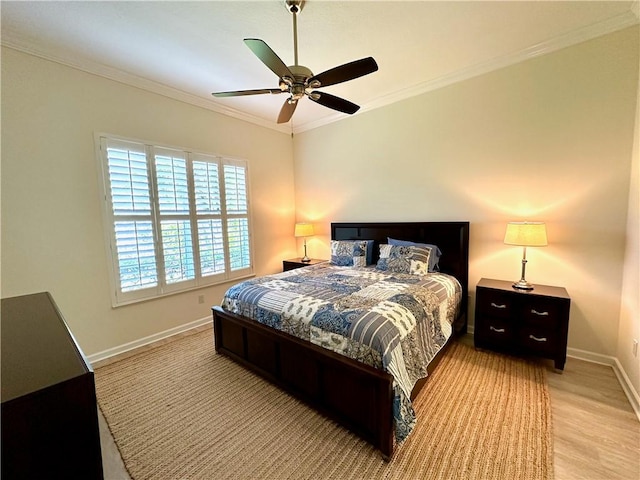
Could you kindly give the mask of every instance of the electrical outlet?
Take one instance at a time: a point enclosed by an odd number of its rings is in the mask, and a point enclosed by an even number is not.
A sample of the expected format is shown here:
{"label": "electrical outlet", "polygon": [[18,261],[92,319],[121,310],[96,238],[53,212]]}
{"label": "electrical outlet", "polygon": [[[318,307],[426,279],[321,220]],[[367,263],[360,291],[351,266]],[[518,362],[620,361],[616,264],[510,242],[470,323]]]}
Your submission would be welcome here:
{"label": "electrical outlet", "polygon": [[199,295],[198,298],[198,302],[199,304],[203,304],[205,300],[204,297],[204,295]]}
{"label": "electrical outlet", "polygon": [[635,339],[633,341],[633,346],[632,350],[634,357],[637,357],[638,353],[638,341],[639,340]]}

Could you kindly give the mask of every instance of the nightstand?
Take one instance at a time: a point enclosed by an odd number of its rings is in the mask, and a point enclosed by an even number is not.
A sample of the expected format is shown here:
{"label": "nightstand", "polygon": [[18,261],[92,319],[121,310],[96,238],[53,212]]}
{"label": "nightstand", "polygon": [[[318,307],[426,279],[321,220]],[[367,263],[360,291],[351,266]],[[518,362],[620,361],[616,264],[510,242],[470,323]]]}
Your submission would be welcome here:
{"label": "nightstand", "polygon": [[474,340],[476,348],[499,350],[518,355],[531,355],[554,360],[555,368],[561,370],[565,367],[569,317],[571,300],[565,288],[535,284],[533,291],[517,290],[512,287],[512,282],[482,278],[476,288],[476,296]]}
{"label": "nightstand", "polygon": [[327,260],[316,259],[312,259],[308,262],[302,262],[301,256],[298,258],[289,259],[283,261],[283,271],[287,271],[299,268],[326,262]]}

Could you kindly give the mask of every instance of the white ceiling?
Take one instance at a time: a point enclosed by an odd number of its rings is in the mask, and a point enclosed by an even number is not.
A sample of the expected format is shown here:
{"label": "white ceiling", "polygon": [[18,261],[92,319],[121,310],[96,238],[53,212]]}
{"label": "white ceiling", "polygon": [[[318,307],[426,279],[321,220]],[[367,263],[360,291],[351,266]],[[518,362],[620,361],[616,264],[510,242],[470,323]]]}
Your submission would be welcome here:
{"label": "white ceiling", "polygon": [[[146,1],[107,2],[84,1],[64,2],[1,2],[1,44],[145,89],[286,132],[304,131],[347,116],[302,98],[291,123],[278,126],[275,121],[286,95],[267,95],[214,99],[210,92],[219,91],[278,87],[278,78],[244,45],[243,38],[261,38],[289,65],[293,64],[293,36],[292,19],[282,0],[166,2]],[[361,113],[457,81],[638,23],[638,1],[522,1],[500,2],[472,1],[333,1],[307,0],[298,19],[299,63],[317,73],[360,58],[374,56],[380,71],[345,83],[328,87],[324,91],[361,105]]]}

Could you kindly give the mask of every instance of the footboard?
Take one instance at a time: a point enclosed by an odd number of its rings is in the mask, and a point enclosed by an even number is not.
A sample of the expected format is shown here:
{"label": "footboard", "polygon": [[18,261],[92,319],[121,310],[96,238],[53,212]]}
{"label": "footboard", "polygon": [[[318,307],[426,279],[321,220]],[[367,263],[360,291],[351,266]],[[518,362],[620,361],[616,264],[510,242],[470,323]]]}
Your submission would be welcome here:
{"label": "footboard", "polygon": [[212,308],[215,348],[217,352],[225,354],[281,387],[343,425],[377,447],[387,459],[391,457],[393,449],[392,375],[363,364],[297,338],[226,311],[217,306]]}

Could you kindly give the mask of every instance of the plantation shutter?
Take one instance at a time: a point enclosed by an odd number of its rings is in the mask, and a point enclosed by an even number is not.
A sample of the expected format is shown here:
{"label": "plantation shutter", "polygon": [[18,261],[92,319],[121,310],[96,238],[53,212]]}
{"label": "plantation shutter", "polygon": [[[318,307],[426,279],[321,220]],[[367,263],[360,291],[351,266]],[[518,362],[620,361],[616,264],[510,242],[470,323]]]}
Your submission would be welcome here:
{"label": "plantation shutter", "polygon": [[105,217],[106,230],[109,234],[108,249],[112,263],[113,305],[119,305],[198,287],[253,275],[251,244],[247,162],[242,160],[231,159],[165,147],[159,147],[139,142],[98,136],[99,142],[103,191],[106,202]]}
{"label": "plantation shutter", "polygon": [[226,257],[223,230],[220,164],[217,158],[203,155],[194,155],[193,168],[195,198],[196,204],[197,230],[200,255],[200,274],[204,277],[222,274],[226,271],[225,264]]}
{"label": "plantation shutter", "polygon": [[163,271],[168,291],[172,284],[181,283],[180,288],[184,288],[187,281],[195,285],[195,269],[194,246],[191,232],[190,207],[187,162],[186,152],[154,147],[155,173],[157,189],[158,212],[161,236],[161,243]]}
{"label": "plantation shutter", "polygon": [[150,177],[147,162],[145,145],[130,142],[110,141],[105,147],[107,158],[111,205],[113,217],[113,231],[116,254],[114,260],[119,272],[118,287],[123,293],[156,287],[158,283],[150,190]]}
{"label": "plantation shutter", "polygon": [[233,271],[249,268],[251,264],[248,209],[246,172],[246,168],[241,165],[230,163],[226,163],[224,167],[225,203],[227,211],[227,231],[230,260],[230,269]]}

